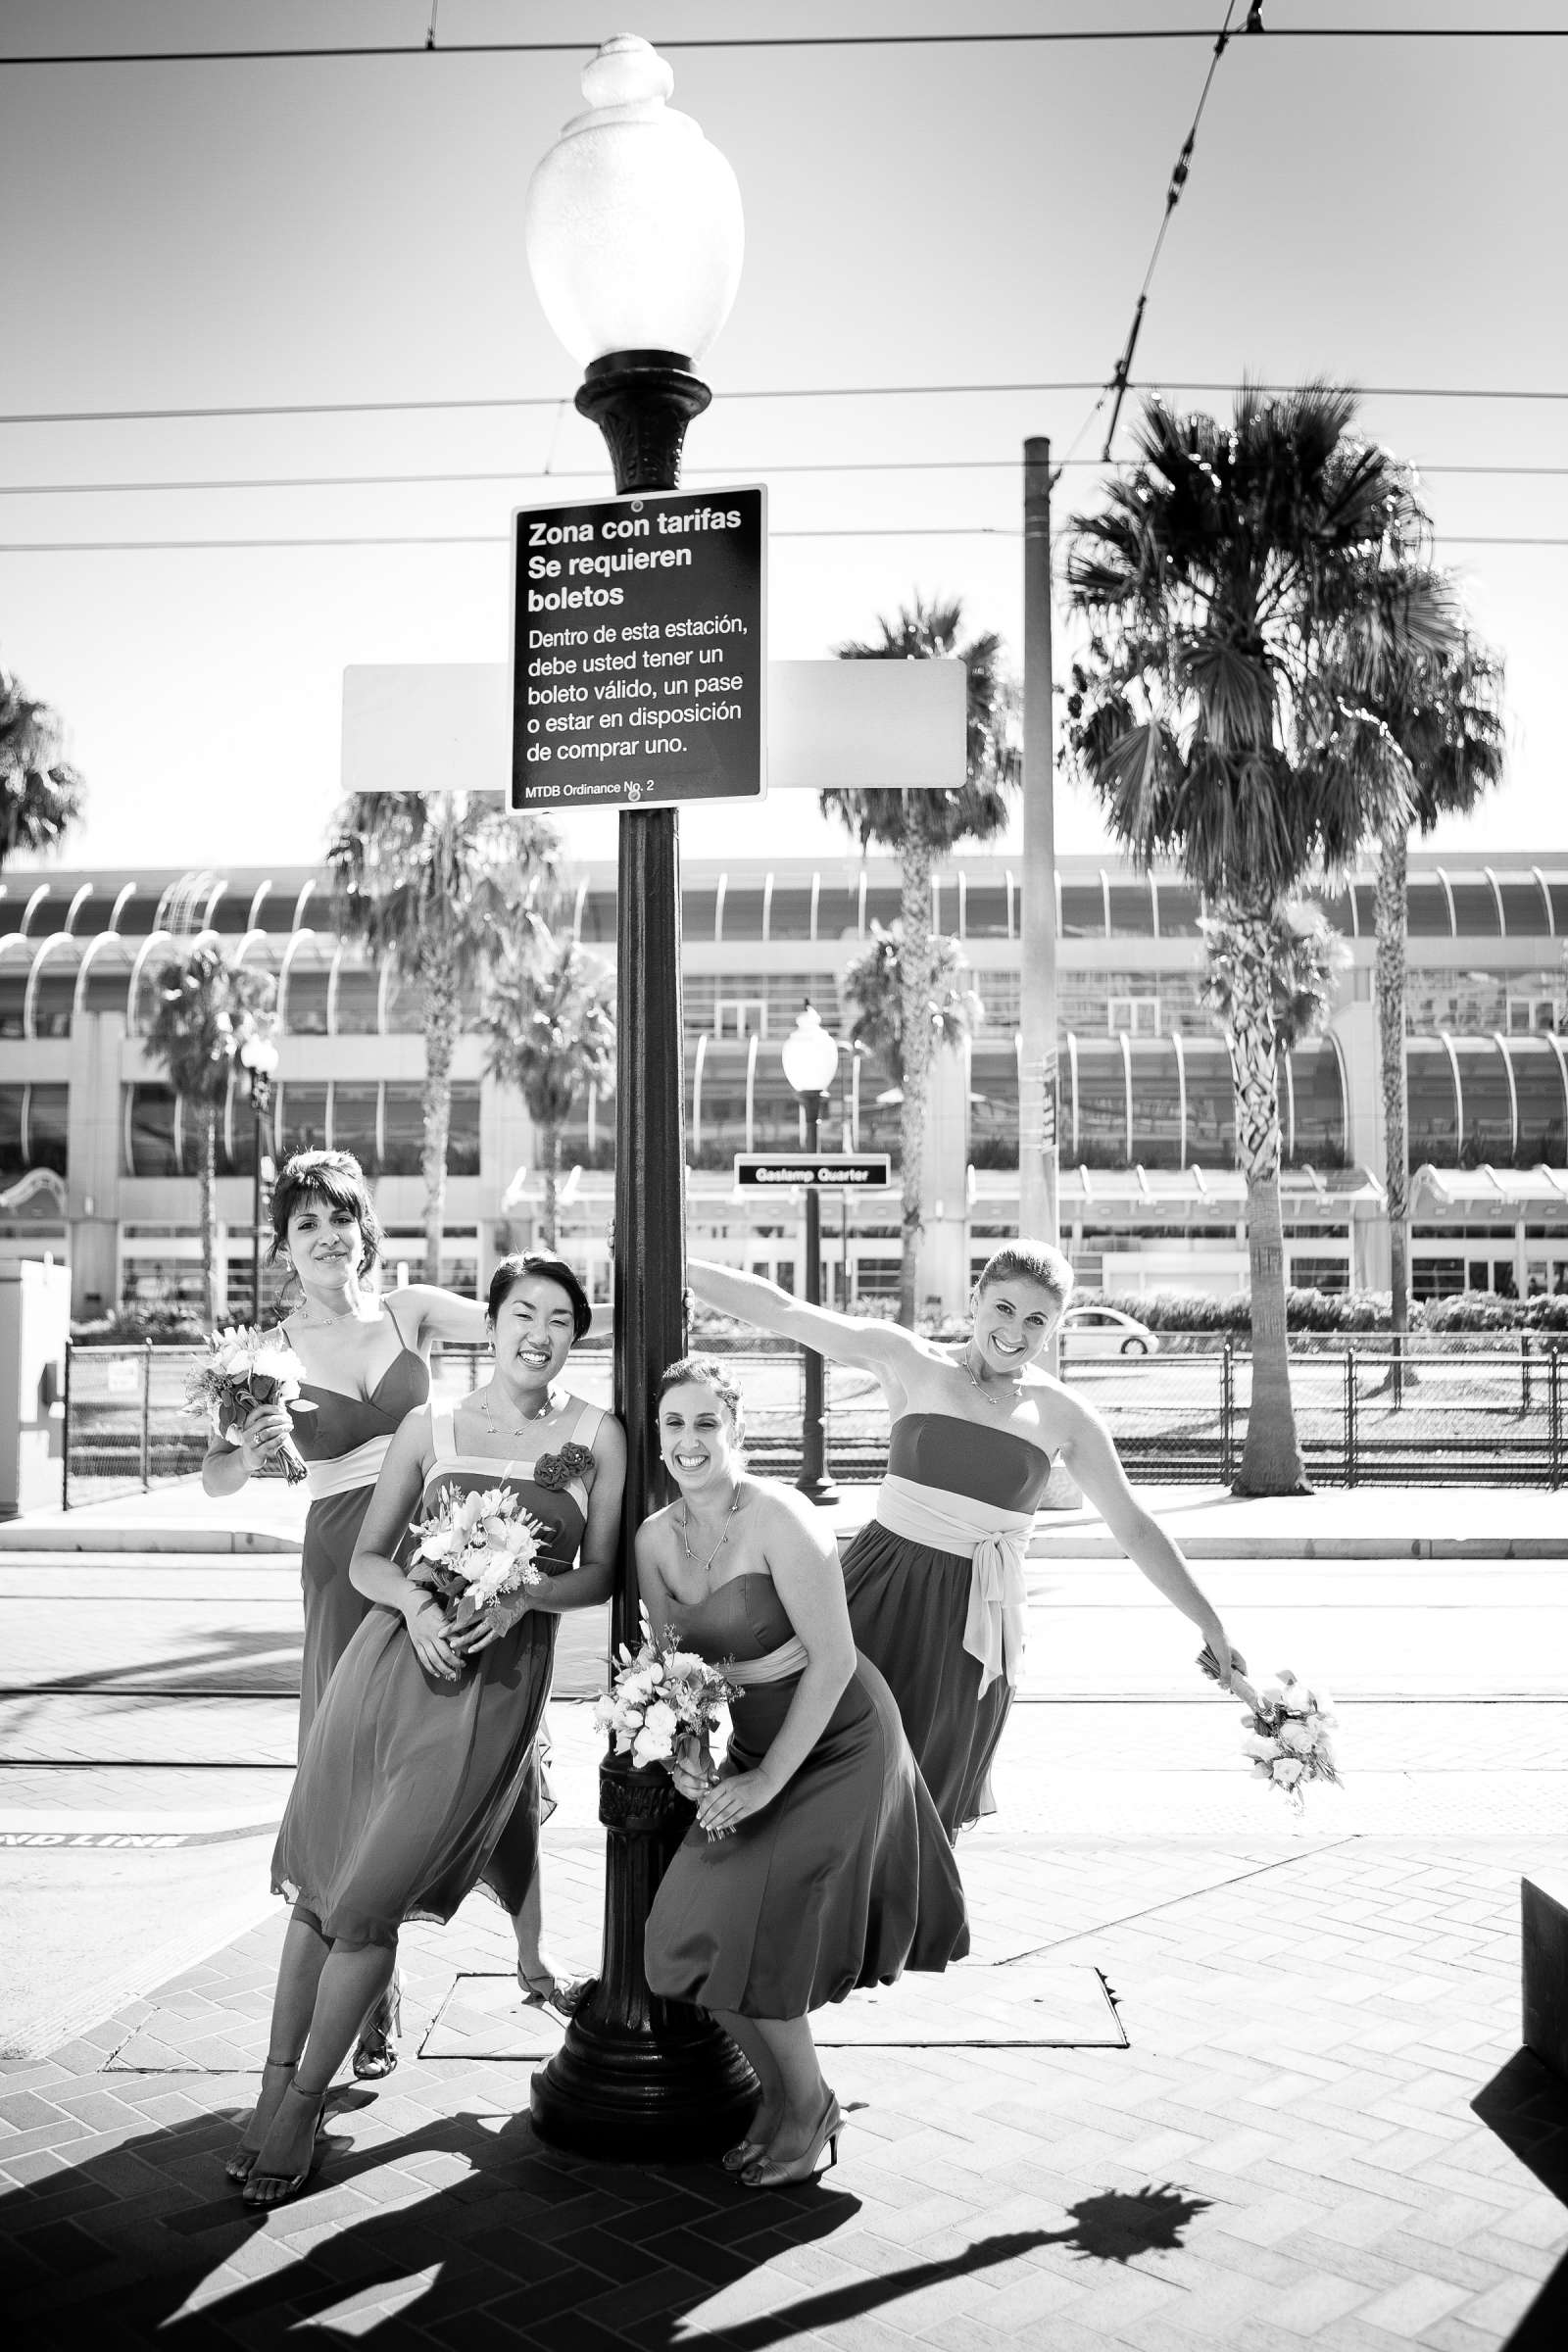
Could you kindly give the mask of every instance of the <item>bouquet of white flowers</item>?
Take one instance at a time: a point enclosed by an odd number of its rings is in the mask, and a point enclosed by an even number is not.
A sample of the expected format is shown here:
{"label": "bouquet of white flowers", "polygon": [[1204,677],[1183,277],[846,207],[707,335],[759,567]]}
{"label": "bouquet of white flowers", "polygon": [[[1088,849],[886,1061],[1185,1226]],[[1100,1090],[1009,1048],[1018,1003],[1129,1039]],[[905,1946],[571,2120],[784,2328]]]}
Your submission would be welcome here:
{"label": "bouquet of white flowers", "polygon": [[[1331,1696],[1326,1690],[1306,1685],[1291,1669],[1280,1669],[1275,1680],[1256,1691],[1239,1676],[1233,1676],[1233,1688],[1249,1704],[1241,1749],[1251,1761],[1253,1775],[1279,1788],[1298,1813],[1303,1809],[1304,1785],[1313,1780],[1340,1785],[1328,1734],[1338,1726]],[[1218,1679],[1212,1653],[1206,1646],[1198,1663],[1211,1679]]]}
{"label": "bouquet of white flowers", "polygon": [[501,1487],[462,1494],[449,1486],[428,1518],[412,1525],[417,1544],[409,1571],[410,1581],[430,1590],[448,1611],[453,1632],[466,1632],[483,1618],[500,1634],[511,1630],[526,1610],[529,1594],[543,1584],[545,1572],[535,1565],[547,1529],[522,1509],[514,1494]]}
{"label": "bouquet of white flowers", "polygon": [[672,1629],[655,1639],[646,1607],[641,1610],[641,1643],[635,1655],[622,1643],[612,1688],[596,1704],[594,1720],[599,1731],[608,1733],[617,1753],[630,1752],[635,1765],[662,1764],[670,1770],[683,1756],[710,1765],[712,1738],[737,1692],[720,1672],[693,1651],[682,1649]]}
{"label": "bouquet of white flowers", "polygon": [[[223,1327],[208,1337],[209,1357],[187,1381],[186,1396],[191,1410],[207,1413],[216,1435],[235,1446],[241,1443],[239,1426],[258,1405],[274,1403],[306,1412],[316,1408],[301,1396],[302,1368],[284,1335],[252,1327]],[[306,1465],[290,1440],[284,1440],[277,1451],[284,1475],[291,1485],[306,1480]]]}

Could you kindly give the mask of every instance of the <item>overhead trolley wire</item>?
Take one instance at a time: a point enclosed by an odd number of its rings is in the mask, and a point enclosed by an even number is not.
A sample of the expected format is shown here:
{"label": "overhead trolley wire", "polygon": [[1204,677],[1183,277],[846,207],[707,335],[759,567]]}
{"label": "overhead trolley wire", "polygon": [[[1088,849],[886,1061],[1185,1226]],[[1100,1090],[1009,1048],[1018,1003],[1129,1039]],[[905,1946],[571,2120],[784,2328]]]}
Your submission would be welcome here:
{"label": "overhead trolley wire", "polygon": [[[560,409],[563,397],[557,394],[416,398],[393,400],[244,404],[93,410],[45,410],[0,413],[0,426],[27,426],[218,420],[271,417]],[[895,384],[727,388],[718,396],[724,405],[765,401],[1016,396],[1105,391],[1102,378]],[[1568,388],[1388,384],[1349,385],[1359,398],[1493,402],[1556,403],[1568,402]],[[1239,387],[1236,379],[1130,379],[1126,389],[1177,393],[1234,393]],[[1287,393],[1298,386],[1261,381],[1251,388],[1266,394]]]}
{"label": "overhead trolley wire", "polygon": [[[511,532],[491,531],[474,533],[370,534],[0,542],[0,555],[145,552],[210,552],[377,547],[511,546]],[[968,537],[1019,539],[1023,534],[1015,524],[917,524],[787,527],[769,532],[769,540]],[[1440,530],[1436,535],[1440,543],[1451,546],[1568,547],[1568,535],[1450,534]]]}
{"label": "overhead trolley wire", "polygon": [[[82,67],[337,61],[591,54],[595,44],[582,40],[437,40],[432,29],[421,42],[128,51],[36,52],[0,55],[0,67]],[[775,50],[1058,46],[1208,40],[1211,34],[1203,24],[1153,25],[1115,27],[1093,25],[1041,30],[810,34],[807,33],[720,34],[656,38],[653,45],[663,52]],[[1349,24],[1267,26],[1271,40],[1550,40],[1568,35],[1568,26],[1478,24],[1456,25]]]}

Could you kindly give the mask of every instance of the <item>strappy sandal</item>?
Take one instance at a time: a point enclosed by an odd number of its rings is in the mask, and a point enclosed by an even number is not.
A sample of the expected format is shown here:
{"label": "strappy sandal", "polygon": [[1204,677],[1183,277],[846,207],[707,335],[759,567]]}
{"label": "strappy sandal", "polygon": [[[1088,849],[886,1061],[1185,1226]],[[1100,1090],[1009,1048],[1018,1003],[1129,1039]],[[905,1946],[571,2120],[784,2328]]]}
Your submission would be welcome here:
{"label": "strappy sandal", "polygon": [[526,1974],[519,1962],[516,1975],[524,2006],[553,2011],[568,2021],[592,1987],[594,1979],[558,1976],[547,1969],[536,1975]]}
{"label": "strappy sandal", "polygon": [[[248,2179],[260,2152],[259,2147],[250,2148],[242,2137],[235,2145],[224,2165],[225,2178],[240,2185]],[[269,2057],[264,2060],[263,2068],[264,2078],[269,2070],[293,2073],[298,2061],[281,2061]]]}
{"label": "strappy sandal", "polygon": [[368,2081],[384,2080],[397,2068],[399,2056],[398,2044],[401,2025],[401,1981],[395,1978],[370,2018],[362,2029],[353,2056],[352,2071],[357,2080]]}
{"label": "strappy sandal", "polygon": [[[314,2096],[301,2092],[295,2083],[287,2086],[297,2098],[306,2099],[316,2107],[316,2115],[310,2159],[302,2171],[290,2176],[258,2173],[253,2169],[245,2183],[242,2202],[253,2209],[271,2210],[290,2202],[302,2193],[316,2174],[322,2159],[325,2124],[324,2109],[328,2091]],[[251,2193],[265,2183],[277,2183],[278,2194],[266,2197]]]}

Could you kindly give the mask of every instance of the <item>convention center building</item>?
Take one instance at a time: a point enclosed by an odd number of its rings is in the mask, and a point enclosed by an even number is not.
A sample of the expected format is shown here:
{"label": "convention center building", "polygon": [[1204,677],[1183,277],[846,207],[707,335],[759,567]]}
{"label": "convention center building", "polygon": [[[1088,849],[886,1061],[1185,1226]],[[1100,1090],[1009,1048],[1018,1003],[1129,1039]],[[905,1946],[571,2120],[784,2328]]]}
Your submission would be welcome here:
{"label": "convention center building", "polygon": [[[422,1263],[420,991],[339,939],[322,870],[99,871],[59,866],[0,874],[0,1254],[68,1260],[76,1316],[199,1291],[194,1127],[149,1054],[145,1034],[164,961],[203,935],[276,978],[280,1064],[264,1129],[237,1069],[219,1128],[219,1212],[231,1311],[249,1312],[256,1166],[309,1145],[352,1150],[372,1178],[396,1263]],[[1406,1028],[1415,1292],[1568,1290],[1568,861],[1415,854],[1411,857]],[[1122,1295],[1176,1288],[1226,1294],[1246,1284],[1246,1228],[1227,1051],[1202,1001],[1204,958],[1196,894],[1179,878],[1079,857],[1058,861],[1061,1235],[1083,1283]],[[838,863],[691,860],[683,872],[685,1075],[691,1247],[795,1283],[803,1241],[799,1195],[739,1191],[735,1154],[802,1147],[805,1115],[780,1059],[782,1043],[808,1000],[844,1044],[819,1148],[898,1154],[899,1090],[879,1054],[851,1050],[845,968],[900,908],[897,866],[851,857]],[[978,849],[939,869],[932,919],[960,945],[980,1005],[971,1037],[938,1054],[931,1092],[920,1287],[926,1304],[952,1310],[998,1238],[1017,1232],[1021,886],[1016,864]],[[1291,1282],[1326,1289],[1387,1285],[1383,1121],[1373,990],[1374,890],[1370,871],[1324,900],[1349,950],[1331,1029],[1288,1055],[1283,1084],[1285,1232]],[[541,1200],[537,1146],[519,1098],[487,1076],[472,1008],[455,1062],[443,1278],[470,1291],[499,1253],[533,1238]],[[561,1243],[600,1298],[608,1295],[613,1102],[587,1095],[564,1134]],[[824,1198],[824,1296],[855,1301],[895,1290],[900,1249],[897,1178],[888,1192]],[[579,868],[560,922],[609,965],[615,956],[614,874],[609,865]]]}

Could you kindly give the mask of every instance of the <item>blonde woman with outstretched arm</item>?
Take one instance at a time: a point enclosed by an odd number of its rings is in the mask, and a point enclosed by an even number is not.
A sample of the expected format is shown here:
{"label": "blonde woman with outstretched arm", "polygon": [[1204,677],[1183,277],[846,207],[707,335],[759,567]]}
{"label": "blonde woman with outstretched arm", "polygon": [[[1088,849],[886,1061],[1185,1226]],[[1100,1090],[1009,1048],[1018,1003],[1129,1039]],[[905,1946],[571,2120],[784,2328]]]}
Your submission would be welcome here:
{"label": "blonde woman with outstretched arm", "polygon": [[1072,1272],[1058,1250],[1022,1240],[995,1251],[974,1287],[971,1335],[956,1350],[889,1324],[801,1303],[769,1281],[700,1260],[689,1261],[689,1287],[707,1305],[876,1376],[891,1415],[889,1464],[872,1518],[849,1545],[843,1560],[851,1625],[858,1648],[881,1670],[899,1705],[911,1746],[949,1836],[993,1809],[989,1774],[1021,1672],[1026,1603],[1024,1565],[1030,1531],[1057,1456],[1141,1573],[1196,1626],[1220,1665],[1223,1686],[1243,1664],[1178,1548],[1134,1495],[1101,1416],[1042,1369],[1042,1360],[1071,1290]]}

